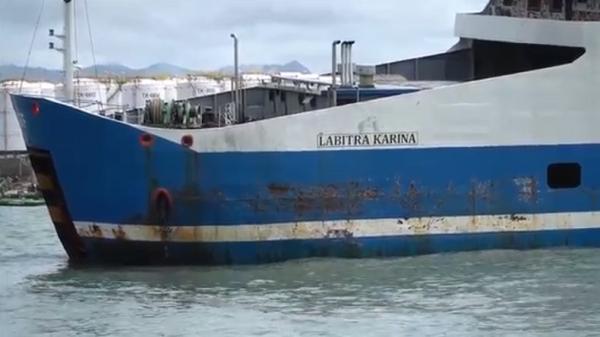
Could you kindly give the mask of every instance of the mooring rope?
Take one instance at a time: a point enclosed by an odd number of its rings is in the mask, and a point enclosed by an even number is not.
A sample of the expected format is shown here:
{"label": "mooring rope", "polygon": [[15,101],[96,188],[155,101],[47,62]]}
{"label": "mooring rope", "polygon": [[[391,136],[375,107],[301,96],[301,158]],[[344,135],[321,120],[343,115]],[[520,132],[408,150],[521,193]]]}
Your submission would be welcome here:
{"label": "mooring rope", "polygon": [[27,55],[25,64],[22,75],[20,80],[19,89],[19,94],[23,92],[22,91],[23,84],[29,64],[31,55],[35,41],[37,33],[45,6],[45,0],[42,0],[41,8],[40,9],[36,22],[32,38]]}
{"label": "mooring rope", "polygon": [[100,87],[97,63],[96,59],[94,43],[92,31],[90,19],[89,15],[88,4],[87,0],[84,0],[84,10],[85,12],[89,38],[92,57],[93,66],[94,70],[94,77],[96,81],[97,85],[98,98],[98,102],[100,110],[102,109],[101,102],[102,91]]}
{"label": "mooring rope", "polygon": [[74,64],[77,64],[79,60],[79,53],[78,36],[78,32],[77,11],[77,1],[74,1],[73,5],[72,3],[73,9],[73,27],[74,37],[73,41],[74,43],[75,55]]}
{"label": "mooring rope", "polygon": [[90,41],[91,50],[93,63],[95,78],[98,79],[98,72],[96,59],[95,50],[92,31],[91,24],[89,17],[88,3],[87,0],[84,0],[85,11],[87,24],[88,28],[88,33]]}

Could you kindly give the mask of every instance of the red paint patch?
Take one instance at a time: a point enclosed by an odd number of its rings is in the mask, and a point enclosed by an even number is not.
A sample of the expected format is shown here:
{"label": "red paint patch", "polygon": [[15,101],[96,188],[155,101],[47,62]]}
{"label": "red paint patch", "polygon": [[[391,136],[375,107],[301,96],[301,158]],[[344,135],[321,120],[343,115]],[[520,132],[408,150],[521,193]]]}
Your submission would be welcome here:
{"label": "red paint patch", "polygon": [[189,135],[184,135],[181,140],[181,144],[184,146],[189,148],[193,146],[193,142],[194,142],[193,136]]}
{"label": "red paint patch", "polygon": [[33,116],[37,116],[40,112],[40,108],[38,103],[36,102],[35,101],[32,105],[32,112]]}
{"label": "red paint patch", "polygon": [[170,209],[172,207],[173,203],[171,195],[167,189],[163,188],[159,188],[154,191],[154,192],[152,196],[152,199],[154,203],[158,203],[156,202],[160,200],[159,199],[163,198],[167,201],[167,205]]}
{"label": "red paint patch", "polygon": [[[173,205],[173,201],[171,196],[167,189],[162,188],[158,188],[153,192],[152,199],[152,217],[154,221],[158,224],[162,226],[168,226],[168,224]],[[161,237],[165,240],[168,236],[168,230],[167,232],[161,233]]]}
{"label": "red paint patch", "polygon": [[139,141],[142,146],[146,148],[148,148],[152,146],[154,142],[154,139],[152,135],[148,134],[145,133],[140,136]]}

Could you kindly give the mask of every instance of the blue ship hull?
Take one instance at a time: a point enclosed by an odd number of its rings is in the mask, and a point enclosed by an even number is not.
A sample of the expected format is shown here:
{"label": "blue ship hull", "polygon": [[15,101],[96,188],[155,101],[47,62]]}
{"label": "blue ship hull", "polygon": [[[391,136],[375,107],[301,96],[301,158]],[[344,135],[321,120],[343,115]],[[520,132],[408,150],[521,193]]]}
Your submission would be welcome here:
{"label": "blue ship hull", "polygon": [[586,247],[595,248],[600,247],[600,229],[585,229],[581,230],[563,230],[510,233],[494,233],[406,236],[375,238],[345,238],[310,240],[298,240],[218,243],[135,242],[105,239],[84,239],[83,243],[86,254],[84,259],[75,259],[74,261],[99,264],[158,265],[234,265],[273,263],[295,259],[327,257],[348,258],[379,258],[404,257],[430,254],[502,249],[523,250],[562,247],[582,248]]}
{"label": "blue ship hull", "polygon": [[[199,152],[134,127],[84,112],[57,102],[25,96],[13,96],[34,168],[61,241],[72,261],[89,263],[176,264],[244,264],[272,262],[311,257],[383,257],[490,249],[527,249],[563,246],[600,247],[600,225],[589,215],[600,210],[600,144],[431,148],[402,148],[317,151],[237,152]],[[583,167],[580,186],[572,189],[551,189],[547,184],[548,164],[576,162]],[[587,219],[585,224],[552,225],[582,218]]]}

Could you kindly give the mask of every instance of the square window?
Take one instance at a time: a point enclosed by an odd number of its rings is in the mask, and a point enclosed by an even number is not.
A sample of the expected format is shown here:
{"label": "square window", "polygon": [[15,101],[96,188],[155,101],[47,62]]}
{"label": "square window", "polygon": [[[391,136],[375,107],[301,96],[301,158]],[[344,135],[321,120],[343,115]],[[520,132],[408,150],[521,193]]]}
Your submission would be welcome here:
{"label": "square window", "polygon": [[580,164],[576,163],[556,163],[548,166],[547,175],[547,182],[549,187],[553,189],[567,189],[576,188],[581,185],[581,173],[582,169]]}
{"label": "square window", "polygon": [[551,7],[551,11],[556,12],[562,12],[563,10],[563,0],[552,0]]}
{"label": "square window", "polygon": [[527,3],[527,9],[531,11],[540,11],[541,9],[541,0],[528,0]]}

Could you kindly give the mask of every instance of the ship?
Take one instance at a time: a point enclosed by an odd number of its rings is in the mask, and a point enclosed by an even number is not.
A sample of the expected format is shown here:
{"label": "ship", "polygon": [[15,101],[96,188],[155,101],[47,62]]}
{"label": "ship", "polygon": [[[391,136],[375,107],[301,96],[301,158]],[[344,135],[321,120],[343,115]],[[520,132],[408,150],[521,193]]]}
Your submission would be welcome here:
{"label": "ship", "polygon": [[[405,87],[388,91],[368,84],[373,67],[364,71],[365,86],[353,86],[353,75],[360,72],[350,60],[352,41],[334,42],[331,85],[284,78],[248,91],[237,88],[227,94],[200,97],[180,102],[147,102],[147,123],[133,125],[85,111],[68,101],[68,82],[65,86],[67,101],[24,95],[12,96],[33,168],[60,241],[73,263],[226,265],[270,263],[303,258],[381,258],[495,249],[532,249],[562,247],[600,247],[600,119],[600,1],[491,0],[482,12],[457,14],[455,34],[460,40],[445,53],[375,66],[375,75],[405,77],[409,83],[428,81],[439,85]],[[68,15],[72,1],[66,0],[66,31],[70,29]],[[337,48],[342,50],[341,66],[337,64]],[[343,78],[338,86],[336,73]]]}

